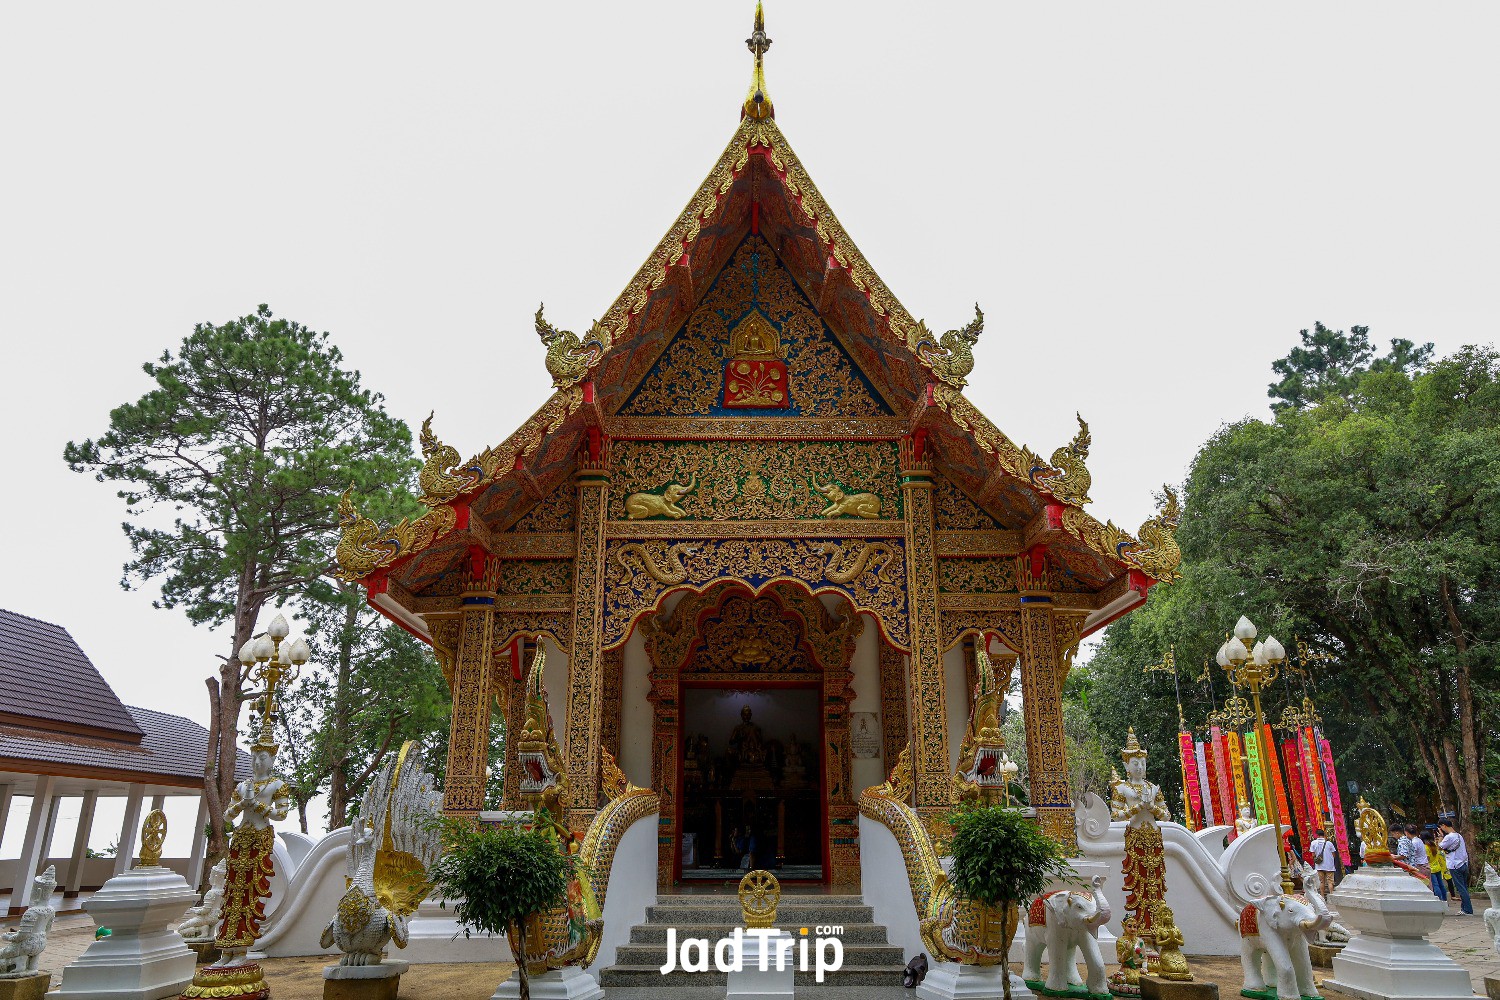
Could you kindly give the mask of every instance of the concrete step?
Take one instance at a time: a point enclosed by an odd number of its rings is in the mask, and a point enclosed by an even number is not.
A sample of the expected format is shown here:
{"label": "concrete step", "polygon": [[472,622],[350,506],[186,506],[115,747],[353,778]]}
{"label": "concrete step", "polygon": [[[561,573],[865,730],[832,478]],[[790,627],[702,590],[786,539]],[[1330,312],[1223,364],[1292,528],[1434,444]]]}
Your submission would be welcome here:
{"label": "concrete step", "polygon": [[[665,975],[661,974],[660,963],[654,965],[635,965],[617,964],[600,971],[600,985],[605,988],[618,987],[666,987],[675,989],[686,987],[717,987],[721,989],[727,985],[727,974],[715,971],[696,973],[686,972],[679,968]],[[825,973],[824,986],[899,986],[904,965],[898,963],[880,966],[845,966],[837,971]],[[816,973],[810,969],[807,973],[797,972],[794,977],[797,988],[803,990],[816,986]]]}
{"label": "concrete step", "polygon": [[[839,924],[867,924],[873,922],[873,911],[869,906],[852,904],[812,906],[783,899],[777,910],[777,925],[791,927]],[[742,918],[741,907],[736,903],[652,905],[646,908],[647,922],[670,924],[678,927],[739,922]]]}
{"label": "concrete step", "polygon": [[[866,924],[842,924],[843,932],[840,936],[846,945],[859,944],[883,945],[888,941],[886,928],[882,925]],[[743,925],[737,921],[731,923],[694,925],[690,927],[678,927],[679,940],[686,936],[703,937],[713,941],[732,935],[735,928]],[[633,944],[665,944],[668,925],[665,924],[637,924],[632,929],[629,941]],[[800,929],[800,925],[795,927],[786,926],[782,928],[796,935]]]}
{"label": "concrete step", "polygon": [[[903,952],[899,947],[883,944],[855,944],[845,941],[843,953],[843,968],[860,967],[899,965],[903,963]],[[647,965],[658,969],[666,962],[666,948],[664,944],[629,944],[618,946],[615,962],[621,965]],[[814,945],[809,944],[809,960],[813,961]],[[796,949],[791,954],[790,961],[798,961]],[[716,937],[707,937],[711,942],[716,941]],[[692,936],[698,936],[695,930]]]}

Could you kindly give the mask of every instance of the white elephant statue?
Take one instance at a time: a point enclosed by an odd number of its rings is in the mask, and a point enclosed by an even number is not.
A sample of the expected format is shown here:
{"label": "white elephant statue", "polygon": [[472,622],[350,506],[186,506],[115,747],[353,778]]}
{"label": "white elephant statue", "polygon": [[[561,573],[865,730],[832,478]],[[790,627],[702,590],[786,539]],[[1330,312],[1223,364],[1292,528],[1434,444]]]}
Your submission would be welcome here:
{"label": "white elephant statue", "polygon": [[[1092,881],[1092,893],[1068,890],[1050,892],[1036,898],[1028,909],[1027,947],[1022,977],[1033,990],[1053,995],[1075,994],[1078,987],[1084,987],[1092,995],[1108,997],[1105,962],[1097,939],[1098,931],[1112,917],[1110,906],[1101,889],[1103,878],[1096,875]],[[1080,952],[1087,971],[1086,982],[1079,977],[1074,952]],[[1049,972],[1044,983],[1041,979],[1041,963],[1043,952],[1048,956]]]}
{"label": "white elephant statue", "polygon": [[1317,872],[1310,866],[1290,858],[1292,873],[1300,877],[1303,887],[1303,895],[1319,917],[1329,915],[1329,921],[1326,927],[1318,931],[1316,944],[1345,944],[1352,938],[1352,933],[1336,919],[1337,914],[1329,907],[1320,889]]}
{"label": "white elephant statue", "polygon": [[[1290,1000],[1318,995],[1315,986],[1308,947],[1333,919],[1327,912],[1320,915],[1307,900],[1290,895],[1281,894],[1263,897],[1245,906],[1239,918],[1245,995]],[[1267,983],[1272,978],[1275,982],[1274,993]],[[1269,976],[1266,970],[1267,961],[1270,965]]]}

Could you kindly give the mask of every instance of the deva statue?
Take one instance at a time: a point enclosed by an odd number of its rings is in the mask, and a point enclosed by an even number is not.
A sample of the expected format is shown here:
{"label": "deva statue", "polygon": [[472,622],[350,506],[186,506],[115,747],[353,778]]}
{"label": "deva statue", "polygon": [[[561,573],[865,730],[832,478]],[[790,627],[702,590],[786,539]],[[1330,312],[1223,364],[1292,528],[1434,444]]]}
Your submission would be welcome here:
{"label": "deva statue", "polygon": [[1132,726],[1122,753],[1127,777],[1122,780],[1116,772],[1111,775],[1111,819],[1128,823],[1124,837],[1125,853],[1122,867],[1127,898],[1124,907],[1133,914],[1141,935],[1151,938],[1155,908],[1165,897],[1165,864],[1163,843],[1158,823],[1171,817],[1160,787],[1148,780],[1145,774],[1147,751],[1140,746]]}

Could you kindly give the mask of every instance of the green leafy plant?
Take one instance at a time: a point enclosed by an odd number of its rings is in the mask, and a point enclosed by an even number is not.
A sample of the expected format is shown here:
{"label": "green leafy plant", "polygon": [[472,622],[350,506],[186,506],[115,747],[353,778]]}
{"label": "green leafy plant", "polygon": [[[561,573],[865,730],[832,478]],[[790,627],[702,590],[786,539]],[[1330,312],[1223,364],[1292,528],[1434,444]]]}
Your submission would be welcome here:
{"label": "green leafy plant", "polygon": [[526,830],[517,824],[482,825],[468,818],[441,819],[448,850],[428,873],[444,901],[456,899],[455,915],[467,938],[472,931],[511,936],[518,964],[521,1000],[530,999],[528,971],[526,965],[526,917],[565,904],[568,883],[575,871],[575,861],[559,852],[555,843],[539,832]]}
{"label": "green leafy plant", "polygon": [[[949,845],[953,860],[948,878],[957,891],[970,900],[1001,909],[1007,915],[1003,920],[1004,953],[1008,954],[1014,929],[1008,913],[1046,890],[1049,884],[1058,881],[1078,882],[1078,877],[1060,844],[1043,833],[1033,820],[1027,818],[1018,810],[996,805],[959,808],[948,815],[953,833]],[[1002,978],[1005,1000],[1011,997],[1008,967]]]}

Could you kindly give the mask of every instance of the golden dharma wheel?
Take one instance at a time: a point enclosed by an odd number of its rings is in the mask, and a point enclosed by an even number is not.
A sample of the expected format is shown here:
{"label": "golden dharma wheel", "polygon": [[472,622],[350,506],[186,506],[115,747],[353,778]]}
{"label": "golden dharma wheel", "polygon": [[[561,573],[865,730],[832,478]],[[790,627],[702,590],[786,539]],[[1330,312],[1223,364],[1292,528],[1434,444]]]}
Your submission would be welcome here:
{"label": "golden dharma wheel", "polygon": [[738,892],[745,926],[752,928],[774,926],[781,893],[778,880],[769,872],[764,870],[755,870],[746,874],[740,882]]}
{"label": "golden dharma wheel", "polygon": [[140,867],[155,867],[159,865],[167,828],[166,818],[163,810],[155,809],[146,816],[141,829]]}

